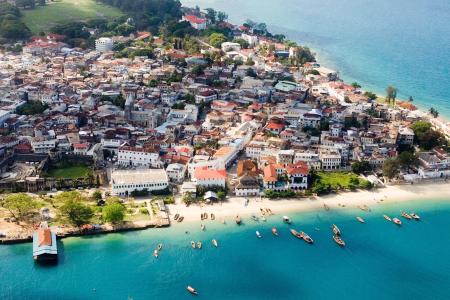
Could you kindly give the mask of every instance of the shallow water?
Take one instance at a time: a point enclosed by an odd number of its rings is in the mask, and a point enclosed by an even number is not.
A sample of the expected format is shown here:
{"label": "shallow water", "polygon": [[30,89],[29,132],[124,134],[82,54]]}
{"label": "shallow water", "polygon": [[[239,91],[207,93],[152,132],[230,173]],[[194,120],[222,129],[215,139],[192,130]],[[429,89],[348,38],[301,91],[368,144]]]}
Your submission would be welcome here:
{"label": "shallow water", "polygon": [[[185,289],[188,284],[196,287],[202,299],[329,299],[333,297],[337,299],[395,299],[448,299],[450,295],[450,238],[448,231],[450,223],[450,203],[437,200],[378,205],[372,208],[372,213],[354,209],[348,209],[290,214],[293,221],[292,228],[305,231],[315,240],[315,245],[309,245],[293,237],[288,230],[290,226],[282,223],[280,214],[273,216],[266,222],[257,223],[250,220],[244,220],[244,225],[239,227],[230,219],[226,226],[217,221],[208,221],[206,231],[202,232],[198,223],[177,224],[169,229],[152,229],[144,231],[82,238],[70,238],[62,240],[59,245],[61,255],[58,265],[45,267],[34,264],[31,253],[31,244],[0,246],[0,299],[128,299],[187,299],[191,297]],[[419,222],[404,220],[401,228],[384,220],[382,214],[399,215],[401,210],[414,211],[420,214],[423,220]],[[340,227],[347,245],[345,249],[340,248],[333,242],[330,227],[334,222]],[[190,240],[203,240],[203,250],[193,250],[190,246]],[[158,259],[154,259],[153,250],[160,241],[164,247]],[[275,238],[271,233],[272,226],[277,226],[281,236]],[[366,224],[361,224],[354,219],[358,214],[366,219]],[[210,241],[215,238],[219,241],[219,248],[213,248]],[[255,230],[262,232],[263,239],[256,239]]]}

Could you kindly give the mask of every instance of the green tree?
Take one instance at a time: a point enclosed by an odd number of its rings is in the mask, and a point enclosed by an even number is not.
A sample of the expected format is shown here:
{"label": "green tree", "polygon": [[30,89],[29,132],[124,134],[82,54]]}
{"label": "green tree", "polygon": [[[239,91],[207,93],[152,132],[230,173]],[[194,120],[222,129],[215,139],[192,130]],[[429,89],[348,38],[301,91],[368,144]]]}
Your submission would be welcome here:
{"label": "green tree", "polygon": [[359,83],[355,82],[353,82],[352,85],[353,87],[359,89],[357,88],[361,88],[361,85]]}
{"label": "green tree", "polygon": [[401,167],[407,168],[408,170],[413,167],[417,167],[419,164],[419,160],[416,154],[412,152],[406,151],[404,151],[398,155],[397,159]]}
{"label": "green tree", "polygon": [[207,8],[205,9],[206,13],[206,17],[210,22],[214,24],[215,22],[216,24],[217,12],[212,8]]}
{"label": "green tree", "polygon": [[217,195],[220,200],[224,200],[226,197],[226,192],[221,190],[222,191],[218,191],[217,194]]}
{"label": "green tree", "polygon": [[435,118],[437,118],[439,116],[439,112],[434,108],[432,106],[429,111],[431,115]]}
{"label": "green tree", "polygon": [[34,212],[39,207],[39,203],[32,197],[26,194],[22,193],[13,193],[15,194],[10,194],[5,197],[1,202],[2,206],[10,212],[13,217],[19,220],[22,220]]}
{"label": "green tree", "polygon": [[388,86],[386,89],[386,99],[390,105],[392,101],[392,104],[395,105],[395,103],[397,95],[397,88],[396,88],[393,86]]}
{"label": "green tree", "polygon": [[59,208],[59,213],[61,218],[65,219],[72,224],[76,226],[80,226],[89,223],[93,216],[93,212],[91,207],[84,203],[88,200],[77,192],[73,191],[74,192],[64,192],[55,197],[55,200],[63,204]]}
{"label": "green tree", "polygon": [[364,93],[364,97],[365,95],[368,99],[372,100],[372,101],[377,99],[377,95],[376,94],[372,92],[367,91]]}
{"label": "green tree", "polygon": [[243,49],[247,49],[249,47],[249,43],[245,40],[241,38],[235,38],[233,41],[233,42],[238,43],[241,47]]}
{"label": "green tree", "polygon": [[182,199],[183,203],[187,204],[191,203],[194,199],[194,198],[191,192],[187,192],[183,195],[183,198]]}
{"label": "green tree", "polygon": [[102,192],[98,190],[96,190],[92,195],[92,199],[97,202],[101,200],[102,200]]}
{"label": "green tree", "polygon": [[114,201],[109,203],[104,207],[103,208],[102,213],[102,217],[104,221],[115,224],[123,221],[125,216],[125,206],[120,203],[116,201]]}
{"label": "green tree", "polygon": [[351,165],[352,169],[353,172],[357,174],[361,174],[363,173],[372,171],[373,168],[372,168],[371,164],[367,161],[358,161],[360,162],[356,162]]}
{"label": "green tree", "polygon": [[210,45],[216,48],[220,48],[222,44],[223,43],[227,41],[227,39],[224,34],[218,33],[214,33],[210,35],[208,39]]}
{"label": "green tree", "polygon": [[217,19],[219,22],[223,22],[227,20],[228,19],[228,15],[224,12],[220,11],[218,12],[217,13]]}
{"label": "green tree", "polygon": [[400,171],[400,167],[399,162],[395,159],[388,159],[384,161],[383,166],[383,175],[389,179],[393,179],[394,178],[398,175]]}

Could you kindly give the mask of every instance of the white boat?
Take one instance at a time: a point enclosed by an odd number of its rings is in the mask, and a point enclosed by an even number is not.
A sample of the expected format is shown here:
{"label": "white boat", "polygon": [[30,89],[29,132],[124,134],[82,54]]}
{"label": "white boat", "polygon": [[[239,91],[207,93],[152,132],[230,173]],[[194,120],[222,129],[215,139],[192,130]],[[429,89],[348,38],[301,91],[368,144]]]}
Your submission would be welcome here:
{"label": "white boat", "polygon": [[192,294],[194,295],[198,295],[198,293],[193,287],[189,286],[187,286],[187,291]]}
{"label": "white boat", "polygon": [[212,242],[213,246],[217,248],[218,247],[218,243],[217,240],[213,239]]}
{"label": "white boat", "polygon": [[202,243],[203,242],[199,241],[197,243],[197,248],[200,249],[202,248]]}
{"label": "white boat", "polygon": [[262,237],[259,231],[256,231],[256,235],[258,238],[262,238]]}
{"label": "white boat", "polygon": [[414,213],[410,213],[411,217],[416,220],[419,221],[420,220],[420,216]]}
{"label": "white boat", "polygon": [[401,213],[402,217],[403,217],[408,220],[412,220],[412,216],[409,214],[405,212],[403,212]]}
{"label": "white boat", "polygon": [[196,247],[196,243],[193,241],[191,241],[191,246],[194,250]]}
{"label": "white boat", "polygon": [[332,226],[332,230],[334,234],[334,235],[339,236],[341,235],[341,231],[340,230],[337,226],[338,225],[333,224]]}
{"label": "white boat", "polygon": [[395,218],[391,220],[395,223],[395,224],[400,226],[402,223],[398,218]]}
{"label": "white boat", "polygon": [[201,224],[201,230],[204,231],[205,231],[205,227],[206,228],[204,224]]}
{"label": "white boat", "polygon": [[355,218],[361,223],[365,223],[365,220],[361,217],[359,216]]}
{"label": "white boat", "polygon": [[278,236],[279,234],[276,228],[274,228],[276,227],[272,228],[272,231],[273,235]]}
{"label": "white boat", "polygon": [[154,251],[154,257],[157,258],[158,258],[159,254],[158,250],[156,248]]}
{"label": "white boat", "polygon": [[389,216],[385,215],[382,216],[388,221],[392,221],[392,220]]}

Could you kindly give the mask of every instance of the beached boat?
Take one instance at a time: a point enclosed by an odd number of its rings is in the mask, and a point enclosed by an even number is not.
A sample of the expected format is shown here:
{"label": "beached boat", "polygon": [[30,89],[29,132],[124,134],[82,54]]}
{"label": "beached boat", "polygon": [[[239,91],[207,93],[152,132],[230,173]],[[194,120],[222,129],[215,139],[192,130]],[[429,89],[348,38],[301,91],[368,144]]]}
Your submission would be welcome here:
{"label": "beached boat", "polygon": [[58,257],[57,243],[56,238],[56,234],[50,230],[47,226],[43,226],[35,231],[33,234],[33,257],[35,261],[56,261]]}
{"label": "beached boat", "polygon": [[339,236],[341,235],[341,231],[340,230],[337,226],[338,225],[333,224],[332,226],[332,230],[334,234],[334,235]]}
{"label": "beached boat", "polygon": [[343,239],[339,236],[335,235],[333,237],[334,240],[339,246],[344,247],[345,247],[345,243]]}
{"label": "beached boat", "polygon": [[393,218],[392,220],[396,225],[400,225],[403,223],[397,218]]}
{"label": "beached boat", "polygon": [[192,294],[194,295],[198,295],[198,293],[193,287],[189,286],[187,286],[187,291]]}
{"label": "beached boat", "polygon": [[211,220],[215,220],[215,216],[212,212],[211,215]]}
{"label": "beached boat", "polygon": [[257,216],[253,214],[251,217],[253,221],[258,222],[256,221],[260,221],[259,220]]}
{"label": "beached boat", "polygon": [[403,212],[402,211],[401,216],[408,220],[412,220],[412,216],[405,212]]}
{"label": "beached boat", "polygon": [[242,221],[239,215],[238,214],[235,218],[235,221],[237,225],[241,225]]}
{"label": "beached boat", "polygon": [[213,246],[217,248],[218,247],[218,243],[216,239],[213,239],[212,242]]}
{"label": "beached boat", "polygon": [[201,221],[205,220],[204,219],[204,215],[205,214],[201,213]]}
{"label": "beached boat", "polygon": [[303,239],[303,235],[295,230],[294,229],[290,229],[291,234],[300,239]]}
{"label": "beached boat", "polygon": [[357,207],[364,211],[370,211],[370,208],[366,205],[361,205]]}
{"label": "beached boat", "polygon": [[205,212],[204,215],[204,219],[207,220],[208,218],[208,213]]}
{"label": "beached boat", "polygon": [[201,230],[204,231],[205,231],[206,228],[204,224],[201,224]]}
{"label": "beached boat", "polygon": [[157,250],[160,251],[161,251],[163,247],[163,245],[161,242],[159,245],[158,243]]}
{"label": "beached boat", "polygon": [[392,221],[392,220],[389,216],[385,215],[382,216],[388,221]]}
{"label": "beached boat", "polygon": [[266,210],[270,215],[274,215],[274,214],[270,208],[266,208]]}
{"label": "beached boat", "polygon": [[276,227],[272,228],[272,231],[273,235],[278,236],[279,234],[276,228],[274,228]]}
{"label": "beached boat", "polygon": [[202,243],[203,242],[199,241],[197,243],[197,248],[200,249],[202,248]]}
{"label": "beached boat", "polygon": [[365,223],[365,220],[361,217],[359,216],[355,218],[361,223]]}
{"label": "beached boat", "polygon": [[181,223],[184,219],[184,217],[182,216],[180,216],[177,221],[179,223]]}
{"label": "beached boat", "polygon": [[283,222],[287,224],[291,224],[292,223],[289,217],[287,216],[283,216],[282,219],[283,217]]}
{"label": "beached boat", "polygon": [[174,219],[175,220],[177,220],[178,219],[180,215],[179,214],[175,214]]}
{"label": "beached boat", "polygon": [[312,243],[314,242],[312,238],[304,232],[300,232],[300,235],[302,235],[303,240],[308,243],[310,244],[314,244]]}
{"label": "beached boat", "polygon": [[262,236],[259,231],[256,231],[256,235],[258,238],[262,238]]}
{"label": "beached boat", "polygon": [[420,220],[420,216],[414,213],[410,213],[411,217],[418,221]]}
{"label": "beached boat", "polygon": [[196,247],[196,243],[193,241],[191,241],[191,246],[194,250]]}
{"label": "beached boat", "polygon": [[329,211],[330,209],[330,207],[326,204],[324,202],[323,206],[326,211]]}

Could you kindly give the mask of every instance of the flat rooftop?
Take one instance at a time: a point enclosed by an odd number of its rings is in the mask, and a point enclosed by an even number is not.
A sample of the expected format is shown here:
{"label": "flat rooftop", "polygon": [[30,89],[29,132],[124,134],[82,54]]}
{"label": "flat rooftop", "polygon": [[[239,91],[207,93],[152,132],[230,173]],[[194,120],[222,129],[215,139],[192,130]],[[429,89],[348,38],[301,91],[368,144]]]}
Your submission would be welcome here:
{"label": "flat rooftop", "polygon": [[168,177],[166,171],[163,169],[146,169],[144,170],[116,170],[111,174],[112,184],[141,184],[151,182],[164,182],[168,181]]}

